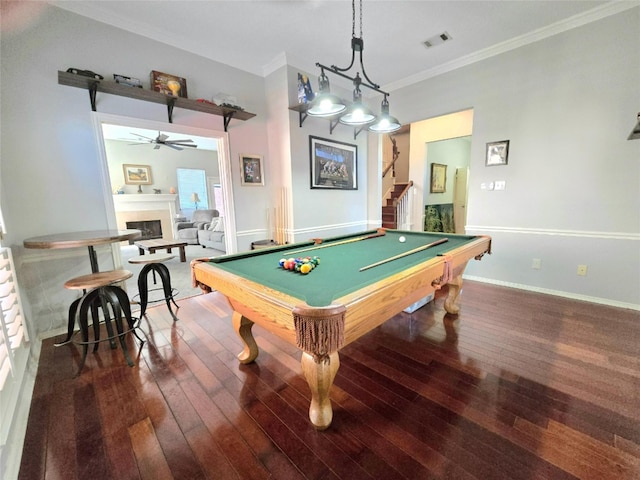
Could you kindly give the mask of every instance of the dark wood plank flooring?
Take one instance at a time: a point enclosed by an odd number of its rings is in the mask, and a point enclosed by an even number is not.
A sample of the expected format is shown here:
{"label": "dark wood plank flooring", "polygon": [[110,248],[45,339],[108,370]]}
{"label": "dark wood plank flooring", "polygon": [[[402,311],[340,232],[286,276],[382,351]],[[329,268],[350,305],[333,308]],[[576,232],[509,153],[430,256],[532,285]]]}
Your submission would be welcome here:
{"label": "dark wood plank flooring", "polygon": [[[20,471],[20,479],[306,479],[575,479],[640,479],[640,313],[625,310],[466,281],[462,297],[462,311],[457,318],[444,314],[444,288],[433,302],[411,315],[402,313],[340,351],[341,366],[330,394],[334,407],[333,425],[325,432],[316,432],[308,422],[309,389],[300,372],[300,351],[257,326],[253,330],[261,352],[255,364],[243,366],[234,358],[241,348],[230,322],[230,311],[223,297],[216,292],[179,301],[179,321],[174,324],[165,306],[153,307],[141,324],[147,339],[133,368],[127,366],[120,349],[110,350],[107,343],[89,357],[81,376],[74,378],[80,352],[76,345],[53,347],[54,338],[43,342]],[[129,338],[133,353],[139,345]]]}

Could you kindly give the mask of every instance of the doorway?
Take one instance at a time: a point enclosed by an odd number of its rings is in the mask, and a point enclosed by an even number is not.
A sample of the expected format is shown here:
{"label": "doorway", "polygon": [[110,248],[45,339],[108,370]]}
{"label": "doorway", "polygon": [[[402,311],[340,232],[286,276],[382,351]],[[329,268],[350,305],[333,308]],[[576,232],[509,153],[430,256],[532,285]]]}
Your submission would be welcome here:
{"label": "doorway", "polygon": [[[208,151],[217,152],[218,172],[220,188],[220,198],[226,214],[223,218],[225,231],[225,238],[227,253],[234,253],[237,249],[235,225],[235,215],[228,137],[227,133],[190,126],[186,126],[100,113],[92,113],[101,164],[103,191],[109,229],[118,229],[114,200],[115,192],[121,185],[114,185],[110,172],[106,130],[112,130],[111,135],[120,140],[131,149],[131,164],[140,163],[135,161],[137,149],[146,149],[158,154],[161,149],[176,151],[177,149],[145,140],[147,138],[156,139],[161,133],[169,138],[174,138],[185,143],[184,139],[189,138],[203,156]],[[173,180],[157,178],[153,182],[149,178],[149,184],[142,186],[138,184],[136,192],[151,193],[169,193]],[[211,153],[211,161],[215,162],[215,154]],[[155,185],[164,187],[162,189],[154,188]],[[152,168],[149,175],[153,178]],[[132,186],[126,184],[126,189]],[[119,257],[119,253],[113,252]]]}

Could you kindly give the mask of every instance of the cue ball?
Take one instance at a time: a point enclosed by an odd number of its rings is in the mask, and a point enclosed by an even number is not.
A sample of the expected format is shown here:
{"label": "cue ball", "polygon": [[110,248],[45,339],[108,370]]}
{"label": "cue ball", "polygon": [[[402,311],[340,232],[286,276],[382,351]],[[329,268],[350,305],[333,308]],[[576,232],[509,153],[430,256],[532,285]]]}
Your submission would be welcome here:
{"label": "cue ball", "polygon": [[403,236],[400,236],[399,238],[399,242],[404,243],[406,240],[407,239]]}

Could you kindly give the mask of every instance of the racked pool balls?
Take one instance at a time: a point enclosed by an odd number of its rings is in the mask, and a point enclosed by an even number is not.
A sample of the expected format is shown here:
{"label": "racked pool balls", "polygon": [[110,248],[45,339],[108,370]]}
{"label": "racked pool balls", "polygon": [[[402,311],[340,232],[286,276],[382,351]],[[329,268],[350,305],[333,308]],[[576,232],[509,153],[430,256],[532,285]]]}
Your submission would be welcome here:
{"label": "racked pool balls", "polygon": [[299,272],[305,275],[314,269],[319,263],[320,259],[316,256],[312,257],[306,257],[290,258],[286,259],[284,258],[280,259],[278,263],[281,268],[294,271]]}

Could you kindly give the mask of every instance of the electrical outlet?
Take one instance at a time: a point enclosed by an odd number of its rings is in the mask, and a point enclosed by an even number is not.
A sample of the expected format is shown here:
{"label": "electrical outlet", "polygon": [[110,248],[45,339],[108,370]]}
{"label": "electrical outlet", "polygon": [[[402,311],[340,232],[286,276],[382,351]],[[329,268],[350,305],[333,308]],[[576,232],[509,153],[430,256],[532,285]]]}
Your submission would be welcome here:
{"label": "electrical outlet", "polygon": [[541,267],[541,259],[534,258],[532,261],[532,269],[540,269]]}
{"label": "electrical outlet", "polygon": [[506,182],[507,181],[496,181],[494,182],[495,188],[495,190],[505,190]]}
{"label": "electrical outlet", "polygon": [[586,276],[587,274],[587,269],[588,269],[587,265],[578,265],[577,270],[577,275],[580,276]]}

